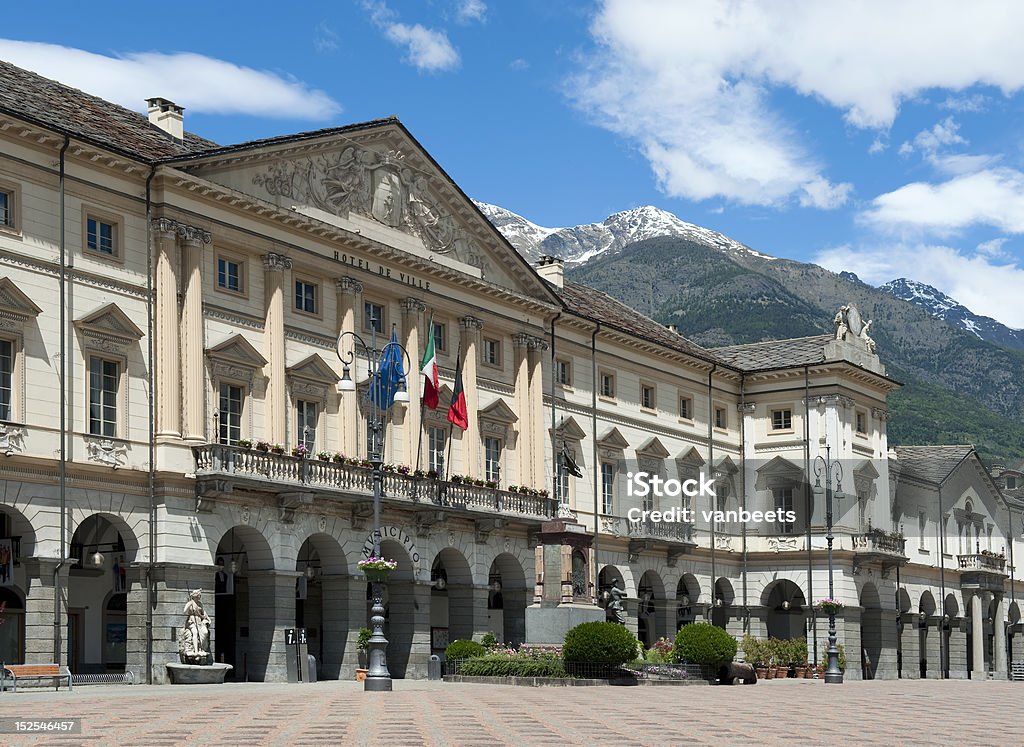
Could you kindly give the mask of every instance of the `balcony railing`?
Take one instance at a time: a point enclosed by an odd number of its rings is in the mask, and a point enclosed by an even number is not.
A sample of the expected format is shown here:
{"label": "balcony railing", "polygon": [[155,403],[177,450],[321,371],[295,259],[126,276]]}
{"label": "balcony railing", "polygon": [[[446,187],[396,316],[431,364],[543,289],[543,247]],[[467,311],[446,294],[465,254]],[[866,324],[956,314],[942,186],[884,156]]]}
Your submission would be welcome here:
{"label": "balcony railing", "polygon": [[[297,457],[225,445],[212,444],[193,447],[197,476],[232,476],[280,486],[286,489],[311,489],[368,496],[373,490],[372,470],[365,466]],[[541,519],[554,517],[556,505],[552,498],[445,481],[393,472],[384,472],[382,484],[383,497],[479,513],[513,514]]]}
{"label": "balcony railing", "polygon": [[632,538],[644,539],[648,538],[655,539],[669,540],[688,543],[693,542],[693,527],[692,523],[674,522],[656,522],[648,520],[634,521],[627,521],[628,535]]}
{"label": "balcony railing", "polygon": [[959,569],[966,571],[980,571],[1005,575],[1006,557],[997,555],[977,553],[977,554],[958,555]]}
{"label": "balcony railing", "polygon": [[887,533],[883,531],[875,530],[859,535],[854,535],[852,539],[855,552],[884,553],[905,557],[905,549],[906,539],[900,536]]}

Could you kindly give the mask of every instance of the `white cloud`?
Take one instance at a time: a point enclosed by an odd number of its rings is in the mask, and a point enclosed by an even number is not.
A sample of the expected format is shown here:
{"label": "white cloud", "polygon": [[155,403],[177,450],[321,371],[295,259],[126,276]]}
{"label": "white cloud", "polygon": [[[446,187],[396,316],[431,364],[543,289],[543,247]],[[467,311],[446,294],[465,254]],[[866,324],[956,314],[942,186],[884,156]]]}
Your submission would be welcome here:
{"label": "white cloud", "polygon": [[486,20],[487,4],[482,0],[461,0],[457,3],[456,12],[456,20],[460,23],[468,23],[475,22],[484,23]]}
{"label": "white cloud", "polygon": [[983,112],[987,107],[988,101],[988,97],[981,94],[973,94],[966,96],[950,96],[938,105],[941,108],[953,111],[962,112]]}
{"label": "white cloud", "polygon": [[636,142],[651,162],[663,189],[672,195],[695,199],[722,196],[750,204],[780,204],[807,194],[827,179],[822,166],[773,110],[769,93],[785,87],[838,108],[852,126],[884,129],[893,123],[901,102],[932,88],[960,91],[976,85],[992,85],[1008,93],[1024,87],[1024,51],[1017,30],[1024,25],[1024,4],[920,0],[823,3],[806,0],[777,0],[769,4],[752,1],[603,0],[590,30],[597,44],[580,76],[569,83],[569,95],[603,126]]}
{"label": "white cloud", "polygon": [[461,57],[451,44],[444,32],[426,28],[420,24],[410,25],[399,23],[393,23],[386,28],[385,32],[388,39],[397,44],[406,47],[406,61],[421,70],[430,72],[452,70],[459,67]]}
{"label": "white cloud", "polygon": [[854,272],[865,282],[877,285],[899,277],[907,277],[934,286],[976,313],[994,318],[1011,327],[1024,329],[1024,304],[1019,303],[1020,289],[1024,283],[1024,269],[1014,262],[998,262],[987,256],[967,256],[955,248],[941,245],[898,243],[891,245],[853,248],[846,246],[824,250],[815,258],[815,262],[835,272],[846,270]]}
{"label": "white cloud", "polygon": [[874,155],[884,152],[887,148],[888,144],[884,138],[879,134],[873,141],[869,147],[868,152],[869,154]]}
{"label": "white cloud", "polygon": [[132,52],[113,57],[53,44],[0,39],[0,58],[27,69],[135,110],[145,110],[145,98],[160,97],[169,99],[191,111],[212,114],[249,114],[259,116],[325,120],[337,115],[341,110],[340,105],[323,92],[290,77],[246,67],[198,54],[183,52],[174,53]]}
{"label": "white cloud", "polygon": [[935,124],[932,128],[920,131],[914,138],[913,142],[904,142],[899,149],[899,155],[908,155],[917,149],[927,155],[933,155],[942,148],[948,146],[967,143],[966,139],[959,135],[959,126],[952,117],[948,117],[944,120]]}
{"label": "white cloud", "polygon": [[1009,240],[1005,237],[1001,237],[980,243],[976,248],[978,254],[995,259],[1011,259],[1011,255],[1003,249],[1004,244]]}
{"label": "white cloud", "polygon": [[1024,232],[1024,173],[1010,168],[993,168],[956,176],[939,184],[915,182],[876,197],[861,218],[873,226],[889,230],[911,230],[935,233],[940,235],[953,233],[978,225],[992,226],[1007,233],[1016,234]]}
{"label": "white cloud", "polygon": [[523,71],[529,69],[530,63],[526,59],[522,58],[516,58],[509,63],[509,68],[515,71]]}
{"label": "white cloud", "polygon": [[325,21],[321,21],[314,29],[314,38],[313,45],[316,52],[323,54],[328,54],[332,53],[338,49],[338,35]]}

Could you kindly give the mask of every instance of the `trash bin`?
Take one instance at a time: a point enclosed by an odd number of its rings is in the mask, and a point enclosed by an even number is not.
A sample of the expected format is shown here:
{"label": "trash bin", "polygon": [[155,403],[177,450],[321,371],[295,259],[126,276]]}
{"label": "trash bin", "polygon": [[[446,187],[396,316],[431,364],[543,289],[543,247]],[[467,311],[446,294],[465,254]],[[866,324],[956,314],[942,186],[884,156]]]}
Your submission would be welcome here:
{"label": "trash bin", "polygon": [[428,680],[442,680],[442,671],[443,663],[438,655],[431,655],[430,659],[428,662]]}
{"label": "trash bin", "polygon": [[308,677],[305,681],[312,683],[317,682],[317,674],[316,659],[314,655],[308,653]]}

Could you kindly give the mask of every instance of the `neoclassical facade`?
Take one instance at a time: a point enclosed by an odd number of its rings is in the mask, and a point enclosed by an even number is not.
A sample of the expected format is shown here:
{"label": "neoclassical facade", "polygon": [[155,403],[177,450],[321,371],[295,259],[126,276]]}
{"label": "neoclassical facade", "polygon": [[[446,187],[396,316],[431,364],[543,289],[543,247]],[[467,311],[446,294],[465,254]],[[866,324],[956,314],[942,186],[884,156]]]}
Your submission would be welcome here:
{"label": "neoclassical facade", "polygon": [[[386,414],[381,549],[399,562],[386,597],[389,668],[395,676],[419,677],[447,641],[493,632],[512,644],[525,640],[525,611],[550,584],[580,582],[592,598],[616,583],[626,591],[627,625],[649,643],[703,617],[735,634],[825,637],[810,605],[829,591],[825,544],[826,482],[814,476],[819,455],[843,473],[834,515],[834,591],[847,605],[840,623],[850,677],[977,676],[1005,672],[1019,630],[1011,506],[968,448],[950,465],[947,452],[923,447],[891,451],[886,438],[886,395],[895,389],[855,308],[840,310],[834,335],[707,350],[593,289],[566,280],[557,259],[530,267],[395,118],[223,147],[185,131],[181,108],[153,98],[148,118],[0,62],[0,525],[0,645],[3,661],[63,661],[75,672],[133,670],[138,680],[165,681],[165,662],[177,659],[176,629],[189,591],[203,588],[216,659],[232,664],[238,681],[284,678],[284,628],[305,626],[322,678],[351,677],[359,628],[367,624],[367,588],[356,564],[373,546],[366,355],[393,335],[406,349],[409,401]],[[593,536],[593,554],[578,579],[546,578],[535,560],[541,525],[556,516],[576,520]],[[675,481],[710,475],[715,497],[637,496],[628,476],[639,471]],[[442,375],[440,408],[422,408],[418,363],[431,335]],[[457,365],[461,365],[469,423],[463,432],[445,419]],[[356,392],[339,392],[340,354],[354,353]],[[657,522],[642,512],[690,508],[693,522]],[[792,512],[793,520],[742,521],[738,512]]]}

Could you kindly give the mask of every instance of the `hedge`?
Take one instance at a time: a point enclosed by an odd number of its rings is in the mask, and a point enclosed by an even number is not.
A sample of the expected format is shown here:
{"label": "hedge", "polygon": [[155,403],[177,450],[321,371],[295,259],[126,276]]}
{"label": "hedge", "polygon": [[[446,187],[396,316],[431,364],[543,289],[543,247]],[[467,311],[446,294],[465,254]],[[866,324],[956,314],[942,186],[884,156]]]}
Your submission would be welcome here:
{"label": "hedge", "polygon": [[554,657],[530,658],[513,658],[507,655],[496,654],[478,657],[463,661],[458,670],[458,675],[473,676],[514,677],[541,677],[566,678],[568,675],[561,661]]}
{"label": "hedge", "polygon": [[451,642],[445,650],[445,659],[449,660],[470,659],[484,656],[487,652],[484,646],[471,640],[456,640]]}
{"label": "hedge", "polygon": [[600,664],[615,666],[634,660],[638,657],[639,642],[623,625],[611,622],[587,622],[572,628],[566,635],[562,653],[565,663],[577,663]]}
{"label": "hedge", "polygon": [[673,655],[675,660],[716,666],[731,662],[737,653],[737,641],[723,629],[709,623],[693,623],[685,626],[677,633]]}

